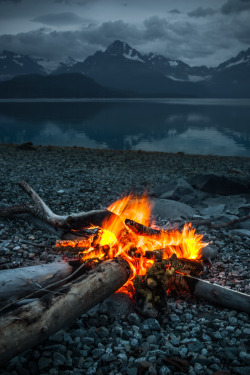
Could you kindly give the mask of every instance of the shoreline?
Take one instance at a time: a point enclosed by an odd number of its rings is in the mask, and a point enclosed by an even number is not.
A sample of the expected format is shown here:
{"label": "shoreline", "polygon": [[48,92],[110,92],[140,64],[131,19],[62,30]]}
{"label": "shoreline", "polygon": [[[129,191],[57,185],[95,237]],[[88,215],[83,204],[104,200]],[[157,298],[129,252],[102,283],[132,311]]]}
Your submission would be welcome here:
{"label": "shoreline", "polygon": [[82,150],[86,150],[100,152],[126,153],[143,154],[149,154],[149,155],[153,154],[171,156],[176,156],[204,158],[212,158],[241,159],[245,159],[250,161],[250,156],[230,155],[206,154],[197,154],[187,153],[182,151],[174,152],[155,151],[139,150],[131,150],[104,148],[92,148],[81,146],[70,146],[52,145],[48,145],[34,144],[29,141],[24,143],[0,143],[0,147],[11,147],[28,151],[32,150],[41,149],[39,150],[45,149],[44,150],[48,149],[63,150],[76,150],[74,149]]}

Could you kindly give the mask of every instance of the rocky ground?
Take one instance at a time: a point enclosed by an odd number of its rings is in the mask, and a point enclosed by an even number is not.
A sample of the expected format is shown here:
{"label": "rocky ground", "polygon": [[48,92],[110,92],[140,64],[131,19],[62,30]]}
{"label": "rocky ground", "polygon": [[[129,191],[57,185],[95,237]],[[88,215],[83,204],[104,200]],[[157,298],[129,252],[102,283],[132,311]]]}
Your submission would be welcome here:
{"label": "rocky ground", "polygon": [[[218,226],[215,230],[197,223],[197,231],[204,235],[204,239],[218,248],[218,255],[213,261],[213,266],[203,278],[250,295],[249,275],[250,219],[222,229],[220,225],[250,214],[250,159],[238,157],[199,156],[194,155],[102,150],[93,150],[81,148],[67,148],[0,145],[0,204],[19,204],[30,200],[17,185],[18,180],[26,180],[42,197],[53,211],[60,214],[85,210],[105,208],[123,194],[131,191],[140,194],[147,190],[154,204],[153,215],[158,225],[167,227],[174,222],[180,225],[185,221],[209,220]],[[167,308],[161,311],[157,319],[144,318],[136,313],[134,303],[125,295],[116,294],[103,303],[81,317],[71,326],[57,333],[41,345],[11,360],[0,372],[4,374],[114,374],[135,375],[152,374],[198,374],[250,374],[250,369],[250,324],[248,314],[210,305],[193,297],[169,297]],[[0,219],[0,268],[4,269],[51,262],[57,257],[53,248],[55,236],[24,221]]]}

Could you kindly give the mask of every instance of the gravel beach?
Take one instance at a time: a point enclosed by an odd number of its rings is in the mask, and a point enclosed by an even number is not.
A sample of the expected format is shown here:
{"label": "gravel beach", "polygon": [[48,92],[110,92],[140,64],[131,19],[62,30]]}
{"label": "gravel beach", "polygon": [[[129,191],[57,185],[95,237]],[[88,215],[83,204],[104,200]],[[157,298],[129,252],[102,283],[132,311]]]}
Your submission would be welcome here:
{"label": "gravel beach", "polygon": [[[194,220],[210,220],[218,225],[250,214],[250,159],[242,157],[227,157],[143,152],[53,147],[0,145],[0,203],[13,205],[30,202],[29,198],[17,185],[18,181],[25,180],[35,189],[53,211],[59,214],[105,208],[124,194],[130,192],[141,194],[147,191],[154,204],[153,214],[156,224],[166,227],[174,221],[179,224]],[[55,334],[41,345],[14,358],[0,370],[0,374],[51,374],[146,375],[187,374],[192,375],[209,374],[226,375],[235,374],[250,375],[250,323],[248,314],[212,305],[190,296],[169,296],[167,308],[160,312],[157,318],[145,318],[136,313],[134,304],[126,295],[116,294],[75,321],[73,325]],[[197,232],[204,235],[204,240],[218,249],[218,255],[212,262],[212,268],[202,278],[250,295],[249,255],[250,251],[250,219],[225,228],[211,229],[204,225],[197,226]],[[54,250],[55,236],[25,221],[0,219],[0,270],[52,262],[59,257]]]}

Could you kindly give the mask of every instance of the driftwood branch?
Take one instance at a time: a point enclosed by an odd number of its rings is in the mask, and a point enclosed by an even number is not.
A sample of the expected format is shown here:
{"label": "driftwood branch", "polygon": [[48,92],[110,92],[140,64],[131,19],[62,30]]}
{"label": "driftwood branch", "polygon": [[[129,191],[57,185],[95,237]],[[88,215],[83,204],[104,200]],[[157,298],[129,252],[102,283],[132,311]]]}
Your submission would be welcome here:
{"label": "driftwood branch", "polygon": [[126,230],[125,226],[121,219],[115,214],[107,210],[96,210],[85,212],[73,213],[69,215],[57,215],[49,208],[38,194],[24,181],[20,181],[19,185],[31,198],[33,201],[33,205],[29,204],[19,205],[10,207],[5,205],[0,205],[0,217],[10,218],[11,217],[16,216],[20,218],[27,218],[27,214],[31,215],[35,220],[35,222],[41,225],[39,222],[45,223],[45,227],[54,233],[61,239],[75,239],[83,237],[82,229],[92,226],[102,227],[104,222],[115,219],[120,222],[120,227]]}
{"label": "driftwood branch", "polygon": [[25,350],[31,348],[46,339],[51,335],[61,329],[66,327],[71,323],[79,316],[112,294],[122,286],[127,280],[129,276],[129,268],[126,261],[111,260],[103,263],[87,274],[80,277],[56,291],[56,293],[51,292],[38,300],[17,309],[0,318],[0,364],[3,364],[11,358]]}

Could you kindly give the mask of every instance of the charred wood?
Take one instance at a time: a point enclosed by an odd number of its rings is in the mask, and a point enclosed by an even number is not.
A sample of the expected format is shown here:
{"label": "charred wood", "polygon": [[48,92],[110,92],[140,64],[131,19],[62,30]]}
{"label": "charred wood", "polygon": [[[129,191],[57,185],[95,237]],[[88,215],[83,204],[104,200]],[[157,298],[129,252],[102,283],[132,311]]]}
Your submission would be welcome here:
{"label": "charred wood", "polygon": [[126,226],[129,228],[137,235],[145,236],[156,237],[156,238],[160,236],[161,235],[161,231],[156,229],[151,228],[136,222],[135,221],[130,219],[126,219],[125,222]]}

